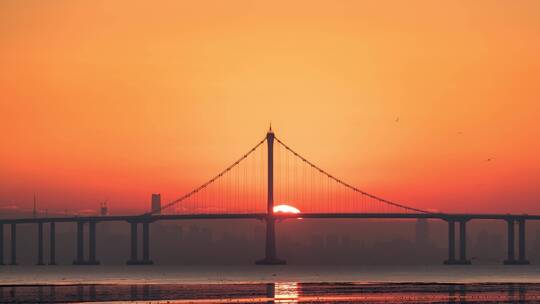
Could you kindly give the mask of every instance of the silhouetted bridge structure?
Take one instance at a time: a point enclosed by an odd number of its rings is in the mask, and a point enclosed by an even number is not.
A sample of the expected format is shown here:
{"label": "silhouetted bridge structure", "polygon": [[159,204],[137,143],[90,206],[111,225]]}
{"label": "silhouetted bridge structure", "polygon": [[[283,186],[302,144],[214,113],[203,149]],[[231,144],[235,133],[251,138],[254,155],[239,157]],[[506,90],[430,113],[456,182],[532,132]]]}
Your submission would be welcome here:
{"label": "silhouetted bridge structure", "polygon": [[[526,221],[540,220],[540,215],[516,214],[458,214],[430,212],[378,197],[350,185],[330,174],[294,151],[277,138],[270,129],[265,138],[233,164],[199,187],[160,208],[141,215],[86,216],[38,217],[11,219],[0,219],[0,265],[4,265],[4,226],[10,226],[11,265],[17,265],[17,225],[28,224],[37,224],[37,265],[44,265],[44,225],[49,225],[49,265],[56,265],[56,224],[73,223],[77,225],[75,265],[99,265],[96,255],[96,224],[104,222],[128,222],[131,226],[131,253],[127,265],[148,265],[153,263],[150,257],[150,225],[156,221],[187,220],[261,220],[266,222],[266,236],[265,257],[255,263],[266,265],[284,264],[286,262],[277,257],[275,229],[276,220],[301,218],[306,219],[428,219],[448,222],[448,258],[444,263],[450,265],[468,265],[466,245],[467,222],[474,220],[498,220],[507,222],[507,258],[504,263],[510,265],[524,265],[529,263],[525,255]],[[298,213],[274,212],[275,195],[282,202],[289,202],[302,211]],[[142,255],[138,254],[139,226],[142,226]],[[85,256],[85,226],[88,226],[88,254]],[[516,255],[515,225],[517,226],[518,250]],[[456,247],[456,226],[459,226],[459,241]],[[262,145],[267,144],[267,154],[263,153]],[[277,153],[274,152],[274,140],[278,143]]]}

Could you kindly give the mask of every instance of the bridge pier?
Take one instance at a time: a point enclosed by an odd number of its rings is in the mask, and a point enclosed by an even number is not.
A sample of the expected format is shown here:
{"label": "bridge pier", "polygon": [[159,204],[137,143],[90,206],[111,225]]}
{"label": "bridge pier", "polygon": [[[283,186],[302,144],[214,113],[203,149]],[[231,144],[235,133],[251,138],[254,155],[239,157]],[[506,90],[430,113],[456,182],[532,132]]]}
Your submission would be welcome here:
{"label": "bridge pier", "polygon": [[149,224],[150,223],[146,222],[144,223],[143,224],[143,261],[150,261],[149,256]]}
{"label": "bridge pier", "polygon": [[131,252],[130,259],[127,263],[128,265],[134,263],[138,260],[137,253],[138,246],[137,242],[138,238],[137,233],[137,223],[132,221],[131,226]]}
{"label": "bridge pier", "polygon": [[73,265],[97,265],[100,263],[96,259],[96,243],[95,228],[96,222],[93,221],[89,222],[89,259],[85,261],[84,254],[84,229],[85,221],[77,221],[77,255],[76,259],[73,263]]}
{"label": "bridge pier", "polygon": [[11,265],[17,265],[17,260],[16,241],[16,224],[12,222],[11,227]]}
{"label": "bridge pier", "polygon": [[276,251],[275,227],[275,219],[272,215],[266,218],[266,235],[265,254],[264,258],[255,262],[258,265],[282,265],[286,264],[286,261],[281,259],[277,258]]}
{"label": "bridge pier", "polygon": [[467,259],[466,254],[467,237],[466,236],[466,226],[467,220],[462,219],[460,222],[460,264],[471,264],[471,261]]}
{"label": "bridge pier", "polygon": [[511,264],[515,264],[515,252],[514,254],[515,247],[515,243],[514,236],[515,238],[514,225],[514,219],[511,219],[507,220],[507,258],[504,262],[504,264],[511,265]]}
{"label": "bridge pier", "polygon": [[273,190],[273,145],[275,136],[271,128],[267,133],[266,139],[268,150],[268,167],[267,190],[267,204],[266,227],[265,257],[262,259],[255,262],[258,265],[281,265],[286,264],[286,261],[277,258],[276,250],[275,227],[275,219],[273,209],[274,205]]}
{"label": "bridge pier", "polygon": [[55,254],[55,222],[51,222],[50,225],[50,241],[49,239],[50,244],[50,248],[49,265],[56,265]]}
{"label": "bridge pier", "polygon": [[448,243],[449,241],[448,250],[448,259],[443,263],[448,264],[454,264],[455,260],[455,222],[453,221],[448,221]]}
{"label": "bridge pier", "polygon": [[525,243],[526,239],[525,228],[525,223],[526,225],[525,219],[522,219],[518,220],[519,241],[519,258],[518,262],[521,264],[530,264],[530,263],[526,258],[526,247]]}
{"label": "bridge pier", "polygon": [[93,265],[97,265],[100,263],[99,262],[96,258],[96,222],[92,221],[90,222],[89,223],[89,258],[87,262],[87,264]]}
{"label": "bridge pier", "polygon": [[2,223],[0,223],[0,266],[3,265],[4,265],[4,224]]}
{"label": "bridge pier", "polygon": [[125,263],[128,265],[152,265],[153,261],[149,257],[149,241],[150,239],[149,234],[150,222],[146,221],[142,223],[143,227],[142,236],[142,259],[138,259],[138,230],[137,226],[139,222],[132,221],[134,222],[129,222],[131,226],[131,244],[130,259]]}
{"label": "bridge pier", "polygon": [[[504,262],[505,265],[527,265],[531,263],[526,259],[525,249],[525,219],[519,219],[511,218],[506,220],[507,222],[507,258]],[[515,230],[514,228],[516,220],[518,224],[518,243],[519,255],[517,261],[515,258]]]}
{"label": "bridge pier", "polygon": [[461,219],[457,220],[459,223],[459,259],[456,259],[455,255],[456,251],[455,244],[455,219],[448,219],[448,243],[449,241],[448,250],[448,259],[443,264],[450,265],[467,265],[471,264],[471,261],[467,259],[466,254],[467,237],[466,236],[466,227],[467,219]]}
{"label": "bridge pier", "polygon": [[72,263],[75,265],[84,265],[84,251],[83,253],[84,247],[84,238],[83,240],[84,234],[84,222],[77,222],[77,227],[76,252],[77,256],[75,261]]}
{"label": "bridge pier", "polygon": [[37,265],[45,265],[43,261],[43,224],[44,223],[40,222],[38,224],[38,256]]}

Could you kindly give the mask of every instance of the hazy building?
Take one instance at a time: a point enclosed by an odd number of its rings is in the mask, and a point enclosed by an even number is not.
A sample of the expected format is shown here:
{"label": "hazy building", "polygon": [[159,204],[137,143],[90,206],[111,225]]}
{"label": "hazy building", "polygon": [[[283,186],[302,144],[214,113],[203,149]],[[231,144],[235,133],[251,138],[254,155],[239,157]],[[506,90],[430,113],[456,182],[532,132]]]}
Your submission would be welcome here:
{"label": "hazy building", "polygon": [[161,195],[159,194],[152,194],[151,205],[151,211],[156,214],[160,214],[161,212]]}
{"label": "hazy building", "polygon": [[476,241],[473,245],[469,253],[474,262],[478,264],[487,264],[492,263],[494,264],[499,262],[505,258],[505,243],[502,235],[492,232],[488,229],[483,229],[476,235]]}
{"label": "hazy building", "polygon": [[37,216],[37,209],[36,196],[34,193],[33,206],[33,217],[36,218]]}
{"label": "hazy building", "polygon": [[101,216],[105,216],[109,215],[108,210],[107,204],[108,203],[105,202],[101,203],[100,210],[100,214]]}
{"label": "hazy building", "polygon": [[326,237],[326,243],[325,245],[326,249],[332,249],[334,250],[339,248],[339,236],[335,234],[328,234]]}

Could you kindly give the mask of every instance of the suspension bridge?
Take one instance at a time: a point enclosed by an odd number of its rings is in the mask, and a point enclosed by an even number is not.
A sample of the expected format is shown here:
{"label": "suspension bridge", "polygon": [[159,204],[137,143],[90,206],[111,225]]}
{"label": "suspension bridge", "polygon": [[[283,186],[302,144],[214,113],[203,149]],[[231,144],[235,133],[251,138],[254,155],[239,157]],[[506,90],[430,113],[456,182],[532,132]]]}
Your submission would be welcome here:
{"label": "suspension bridge", "polygon": [[[265,137],[229,166],[207,181],[179,198],[143,214],[138,215],[90,216],[53,216],[9,219],[0,219],[0,265],[4,265],[4,226],[10,226],[10,265],[17,265],[17,225],[32,224],[37,226],[37,265],[44,265],[44,225],[49,225],[49,265],[56,265],[55,224],[72,223],[77,225],[75,265],[99,265],[96,255],[96,225],[102,222],[121,221],[131,223],[131,250],[127,265],[143,265],[154,264],[150,257],[150,226],[153,222],[171,220],[251,219],[266,221],[266,239],[264,257],[255,263],[263,265],[286,264],[285,260],[278,257],[276,243],[276,224],[278,220],[299,218],[306,219],[429,219],[446,221],[448,225],[448,259],[443,263],[451,265],[469,264],[466,248],[466,224],[472,220],[499,220],[507,222],[507,258],[503,263],[513,265],[524,265],[529,263],[525,256],[526,221],[540,220],[540,215],[514,214],[458,214],[431,212],[369,193],[354,186],[331,174],[297,152],[278,138],[270,128]],[[138,229],[142,225],[142,254],[139,256],[139,238]],[[88,227],[88,251],[85,255],[85,227]],[[459,241],[456,245],[456,226],[459,226]],[[516,225],[517,229],[517,255],[516,250]]]}

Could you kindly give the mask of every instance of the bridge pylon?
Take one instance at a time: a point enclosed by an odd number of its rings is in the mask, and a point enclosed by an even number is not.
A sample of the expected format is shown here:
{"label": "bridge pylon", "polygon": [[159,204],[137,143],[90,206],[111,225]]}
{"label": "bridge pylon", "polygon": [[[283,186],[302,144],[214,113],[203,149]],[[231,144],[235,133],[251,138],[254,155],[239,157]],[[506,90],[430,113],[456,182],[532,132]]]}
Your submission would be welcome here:
{"label": "bridge pylon", "polygon": [[268,170],[267,191],[268,189],[267,198],[266,232],[265,252],[265,256],[263,259],[256,261],[256,265],[281,265],[286,264],[287,261],[277,258],[276,240],[275,233],[275,222],[276,220],[273,211],[274,206],[273,189],[273,145],[275,136],[270,125],[270,129],[267,133],[266,139],[268,148]]}

